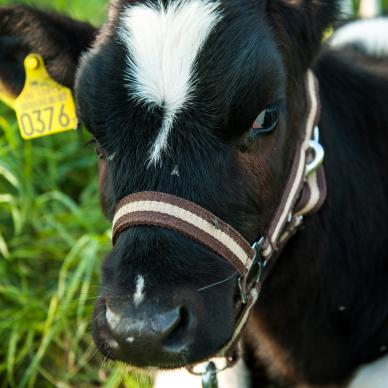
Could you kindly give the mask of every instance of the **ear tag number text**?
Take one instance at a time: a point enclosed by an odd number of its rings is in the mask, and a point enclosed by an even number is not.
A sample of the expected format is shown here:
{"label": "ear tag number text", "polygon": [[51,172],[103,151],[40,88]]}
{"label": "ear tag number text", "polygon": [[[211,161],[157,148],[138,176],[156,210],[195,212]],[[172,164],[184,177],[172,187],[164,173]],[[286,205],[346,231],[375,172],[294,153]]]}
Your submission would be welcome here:
{"label": "ear tag number text", "polygon": [[21,93],[16,99],[14,105],[22,138],[27,140],[46,136],[62,132],[76,129],[78,124],[74,100],[70,89],[59,84],[50,77],[44,65],[42,57],[36,54],[30,54],[25,59],[24,64],[26,75],[25,85]]}

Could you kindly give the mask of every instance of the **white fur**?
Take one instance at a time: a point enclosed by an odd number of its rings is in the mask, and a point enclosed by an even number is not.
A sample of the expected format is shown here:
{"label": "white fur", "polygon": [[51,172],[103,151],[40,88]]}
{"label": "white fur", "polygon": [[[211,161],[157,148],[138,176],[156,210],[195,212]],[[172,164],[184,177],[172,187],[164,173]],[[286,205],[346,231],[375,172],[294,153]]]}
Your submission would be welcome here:
{"label": "white fur", "polygon": [[150,150],[149,163],[154,165],[160,161],[162,151],[167,148],[169,134],[176,115],[189,104],[195,85],[195,61],[203,45],[212,30],[221,18],[218,1],[211,2],[207,0],[178,0],[165,6],[160,2],[156,4],[144,3],[132,5],[127,8],[121,21],[120,38],[128,48],[128,64],[127,79],[131,87],[130,91],[137,100],[146,104],[156,104],[164,108],[165,114],[162,125],[155,141]]}
{"label": "white fur", "polygon": [[133,296],[133,300],[134,304],[136,307],[138,306],[142,303],[144,299],[145,281],[144,277],[142,275],[138,275],[136,278],[136,287],[135,292]]}
{"label": "white fur", "polygon": [[[111,329],[115,334],[120,335],[124,335],[130,332],[134,333],[135,332],[140,335],[148,325],[149,327],[149,321],[147,321],[142,319],[138,319],[134,320],[131,318],[122,317],[112,311],[111,309],[107,308],[106,315],[107,321]],[[133,343],[137,338],[130,336],[125,339],[129,343]]]}
{"label": "white fur", "polygon": [[388,356],[386,356],[372,363],[366,365],[360,368],[356,373],[354,378],[350,384],[349,384],[348,388],[388,388]]}
{"label": "white fur", "polygon": [[109,325],[114,332],[119,325],[121,321],[121,317],[117,314],[112,311],[109,307],[107,307],[106,312],[106,318]]}
{"label": "white fur", "polygon": [[[161,371],[157,373],[153,388],[202,388],[201,377],[193,375],[183,368],[182,370],[169,372]],[[241,359],[235,366],[224,371],[218,374],[219,388],[248,388],[249,384],[248,372],[244,363]]]}
{"label": "white fur", "polygon": [[340,48],[350,44],[358,44],[365,50],[366,54],[372,55],[378,57],[383,57],[388,56],[388,18],[376,18],[378,19],[364,20],[359,20],[352,23],[348,24],[336,31],[329,44],[333,47]]}
{"label": "white fur", "polygon": [[113,339],[109,339],[111,340],[108,340],[108,344],[110,348],[115,349],[117,350],[120,347],[117,341]]}

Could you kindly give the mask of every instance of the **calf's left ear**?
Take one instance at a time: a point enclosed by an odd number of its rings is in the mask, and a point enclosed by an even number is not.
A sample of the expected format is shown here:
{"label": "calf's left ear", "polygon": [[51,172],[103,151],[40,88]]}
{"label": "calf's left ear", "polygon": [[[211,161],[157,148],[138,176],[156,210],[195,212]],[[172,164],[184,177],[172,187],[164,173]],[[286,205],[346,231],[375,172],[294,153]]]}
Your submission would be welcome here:
{"label": "calf's left ear", "polygon": [[97,29],[90,25],[55,13],[47,12],[26,6],[11,6],[9,7],[0,7],[0,86],[12,97],[19,95],[24,85],[25,75],[23,64],[24,58],[31,53],[36,53],[41,55],[51,76],[62,85],[72,88],[74,84],[75,74],[81,54],[91,46],[97,33]]}

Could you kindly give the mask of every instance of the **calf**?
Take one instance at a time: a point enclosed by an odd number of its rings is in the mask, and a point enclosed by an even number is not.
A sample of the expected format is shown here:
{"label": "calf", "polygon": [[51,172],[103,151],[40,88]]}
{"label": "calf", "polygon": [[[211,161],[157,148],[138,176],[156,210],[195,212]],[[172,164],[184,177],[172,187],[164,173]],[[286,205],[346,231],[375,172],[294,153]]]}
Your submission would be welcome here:
{"label": "calf", "polygon": [[[303,218],[292,208],[284,240],[298,227],[300,231],[283,246],[264,239],[265,250],[258,249],[260,255],[272,249],[272,264],[239,343],[243,349],[242,358],[229,373],[238,375],[235,380],[228,377],[226,384],[257,386],[264,378],[290,385],[318,386],[343,384],[361,364],[371,362],[388,353],[388,269],[387,142],[388,110],[386,104],[388,85],[386,56],[376,58],[357,48],[320,47],[324,30],[336,19],[337,1],[245,0],[126,1],[118,0],[111,3],[108,23],[98,31],[89,25],[27,7],[0,8],[0,82],[16,96],[23,86],[22,60],[30,51],[43,55],[53,78],[74,88],[80,118],[95,138],[101,163],[100,182],[104,211],[112,220],[117,206],[135,193],[163,193],[213,217],[215,229],[224,224],[251,244],[267,233],[283,200],[306,126],[313,123],[311,97],[305,87],[306,72],[312,86],[312,68],[320,87],[321,112],[319,140],[326,150],[325,169],[328,197],[317,214]],[[104,261],[101,294],[94,313],[94,338],[104,356],[144,368],[172,369],[192,365],[217,355],[236,333],[235,326],[247,294],[236,266],[217,250],[177,228],[167,228],[161,218],[124,225],[115,236],[114,246]]]}

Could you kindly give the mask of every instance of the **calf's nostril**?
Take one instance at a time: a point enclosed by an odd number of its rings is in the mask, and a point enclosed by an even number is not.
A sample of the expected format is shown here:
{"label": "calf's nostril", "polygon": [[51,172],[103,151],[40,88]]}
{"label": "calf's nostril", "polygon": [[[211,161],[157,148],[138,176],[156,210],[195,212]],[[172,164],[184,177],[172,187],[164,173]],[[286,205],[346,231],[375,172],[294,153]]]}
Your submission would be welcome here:
{"label": "calf's nostril", "polygon": [[188,310],[184,307],[179,307],[178,310],[179,314],[174,324],[169,331],[165,333],[163,340],[162,346],[165,351],[172,352],[177,352],[188,345],[190,341],[189,335],[190,321],[190,315]]}
{"label": "calf's nostril", "polygon": [[191,337],[194,319],[187,307],[182,306],[163,312],[148,311],[144,310],[139,314],[139,309],[134,312],[129,310],[124,312],[113,310],[107,303],[105,313],[107,327],[110,334],[105,342],[109,346],[111,350],[117,351],[132,352],[140,347],[144,348],[145,345],[156,354],[179,354],[192,343],[193,338]]}
{"label": "calf's nostril", "polygon": [[152,321],[152,329],[155,334],[159,336],[162,341],[174,332],[177,327],[180,323],[181,319],[181,307],[179,307],[174,309],[167,312],[162,313],[155,316]]}

